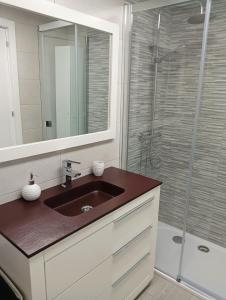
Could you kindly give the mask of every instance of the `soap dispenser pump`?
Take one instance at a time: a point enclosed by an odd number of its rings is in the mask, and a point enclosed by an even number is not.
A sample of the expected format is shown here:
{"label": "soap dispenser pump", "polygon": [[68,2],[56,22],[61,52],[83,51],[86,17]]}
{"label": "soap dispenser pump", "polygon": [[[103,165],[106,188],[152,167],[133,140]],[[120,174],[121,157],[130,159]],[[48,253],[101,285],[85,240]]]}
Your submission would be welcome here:
{"label": "soap dispenser pump", "polygon": [[23,187],[22,191],[22,195],[23,199],[27,200],[28,201],[32,201],[36,200],[40,197],[41,193],[41,189],[40,186],[35,183],[34,176],[32,172],[30,175],[30,179],[28,184]]}

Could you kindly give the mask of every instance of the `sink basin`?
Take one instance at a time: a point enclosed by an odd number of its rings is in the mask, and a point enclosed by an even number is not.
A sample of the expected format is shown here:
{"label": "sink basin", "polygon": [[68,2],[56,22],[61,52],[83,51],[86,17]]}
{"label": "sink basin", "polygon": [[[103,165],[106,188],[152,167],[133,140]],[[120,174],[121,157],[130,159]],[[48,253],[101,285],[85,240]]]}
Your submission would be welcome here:
{"label": "sink basin", "polygon": [[124,192],[124,189],[104,181],[94,181],[89,183],[76,187],[59,195],[50,198],[44,201],[45,205],[66,216],[74,216],[79,215],[83,213],[87,213],[89,211],[93,208],[100,205],[105,202],[119,195]]}

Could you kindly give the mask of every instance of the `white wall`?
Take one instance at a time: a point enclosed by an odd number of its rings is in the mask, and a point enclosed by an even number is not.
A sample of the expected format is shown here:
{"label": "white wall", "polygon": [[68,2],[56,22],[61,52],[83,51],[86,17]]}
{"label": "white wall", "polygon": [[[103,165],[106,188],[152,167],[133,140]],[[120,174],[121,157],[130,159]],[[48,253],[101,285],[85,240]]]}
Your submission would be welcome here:
{"label": "white wall", "polygon": [[[37,182],[41,184],[42,188],[53,186],[62,182],[62,160],[67,158],[81,161],[79,168],[82,173],[82,175],[90,173],[91,164],[93,160],[104,160],[107,166],[119,166],[119,129],[120,120],[117,120],[118,132],[117,139],[109,142],[95,144],[65,151],[15,161],[0,164],[0,204],[15,199],[19,197],[21,188],[27,181],[30,171],[37,175]],[[121,0],[79,0],[75,1],[71,0],[56,0],[57,3],[66,5],[72,8],[81,10],[99,17],[104,17],[109,20],[117,22],[120,22],[121,18],[121,7],[120,9]],[[118,87],[119,103],[120,101],[120,93],[121,81],[119,78]]]}
{"label": "white wall", "polygon": [[112,22],[119,23],[121,19],[121,7],[125,0],[74,0],[49,0],[49,1],[62,5],[64,5],[70,8],[75,9],[94,16],[106,19]]}
{"label": "white wall", "polygon": [[39,49],[38,44],[38,36],[37,25],[45,23],[50,19],[45,17],[29,13],[25,14],[24,11],[0,4],[0,17],[7,19],[15,23],[16,45],[17,55],[20,101],[21,108],[22,130],[23,142],[26,143],[41,141],[42,139],[42,122],[41,109],[40,86],[39,61],[39,57],[38,53]]}

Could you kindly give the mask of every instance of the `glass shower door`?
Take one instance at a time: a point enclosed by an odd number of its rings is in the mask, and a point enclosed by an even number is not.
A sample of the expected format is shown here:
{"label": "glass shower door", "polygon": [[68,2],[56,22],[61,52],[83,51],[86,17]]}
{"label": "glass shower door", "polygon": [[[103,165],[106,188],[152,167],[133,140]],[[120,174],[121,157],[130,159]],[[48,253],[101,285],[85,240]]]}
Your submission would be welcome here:
{"label": "glass shower door", "polygon": [[217,299],[226,299],[226,288],[225,284],[226,272],[225,264],[226,260],[226,147],[226,54],[225,50],[226,46],[226,0],[213,0],[212,4],[209,23],[206,55],[204,63],[205,70],[203,78],[201,78],[202,89],[201,94],[200,112],[197,120],[196,137],[193,158],[191,184],[190,188],[191,190],[186,221],[186,234],[184,251],[181,274],[184,281],[196,287]]}
{"label": "glass shower door", "polygon": [[200,3],[195,1],[189,1],[183,3],[152,9],[133,12],[133,21],[131,41],[131,50],[129,115],[128,130],[128,160],[127,169],[162,181],[159,219],[156,268],[176,279],[178,275],[180,260],[187,194],[188,179],[190,174],[189,170],[192,147],[192,140],[199,76],[204,23],[194,26],[190,26],[188,20],[195,13],[200,13]]}
{"label": "glass shower door", "polygon": [[226,0],[196,1],[192,0],[172,5],[149,9],[139,5],[140,1],[133,6],[133,22],[131,34],[128,123],[127,169],[163,181],[161,189],[156,265],[157,269],[218,299],[226,299],[225,279],[226,243],[226,105]]}
{"label": "glass shower door", "polygon": [[[158,46],[163,53],[159,61],[158,84],[157,98],[155,110],[155,115],[160,116],[161,134],[160,141],[161,165],[159,170],[160,174],[160,180],[162,180],[159,221],[156,268],[174,278],[179,280],[183,240],[185,227],[185,220],[187,211],[188,195],[188,189],[191,172],[190,173],[193,133],[196,112],[197,96],[199,89],[198,83],[200,74],[200,63],[202,56],[202,45],[204,29],[204,22],[195,25],[188,23],[193,21],[192,16],[200,14],[201,9],[200,3],[195,1],[189,1],[183,3],[167,6],[160,9],[162,23],[159,42]],[[168,52],[162,46],[164,40],[164,35],[168,37]],[[149,174],[155,178],[155,173]],[[153,148],[149,151],[155,151]]]}

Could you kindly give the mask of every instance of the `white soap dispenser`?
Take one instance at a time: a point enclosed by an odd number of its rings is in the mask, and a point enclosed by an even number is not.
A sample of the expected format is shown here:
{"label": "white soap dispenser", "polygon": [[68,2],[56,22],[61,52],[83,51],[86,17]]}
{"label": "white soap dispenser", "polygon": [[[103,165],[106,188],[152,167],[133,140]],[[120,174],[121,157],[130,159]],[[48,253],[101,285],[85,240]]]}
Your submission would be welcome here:
{"label": "white soap dispenser", "polygon": [[34,180],[34,176],[32,172],[30,175],[30,179],[28,185],[25,185],[22,190],[22,195],[23,199],[27,200],[28,201],[32,201],[36,200],[40,197],[41,193],[41,189],[39,185],[36,184]]}

